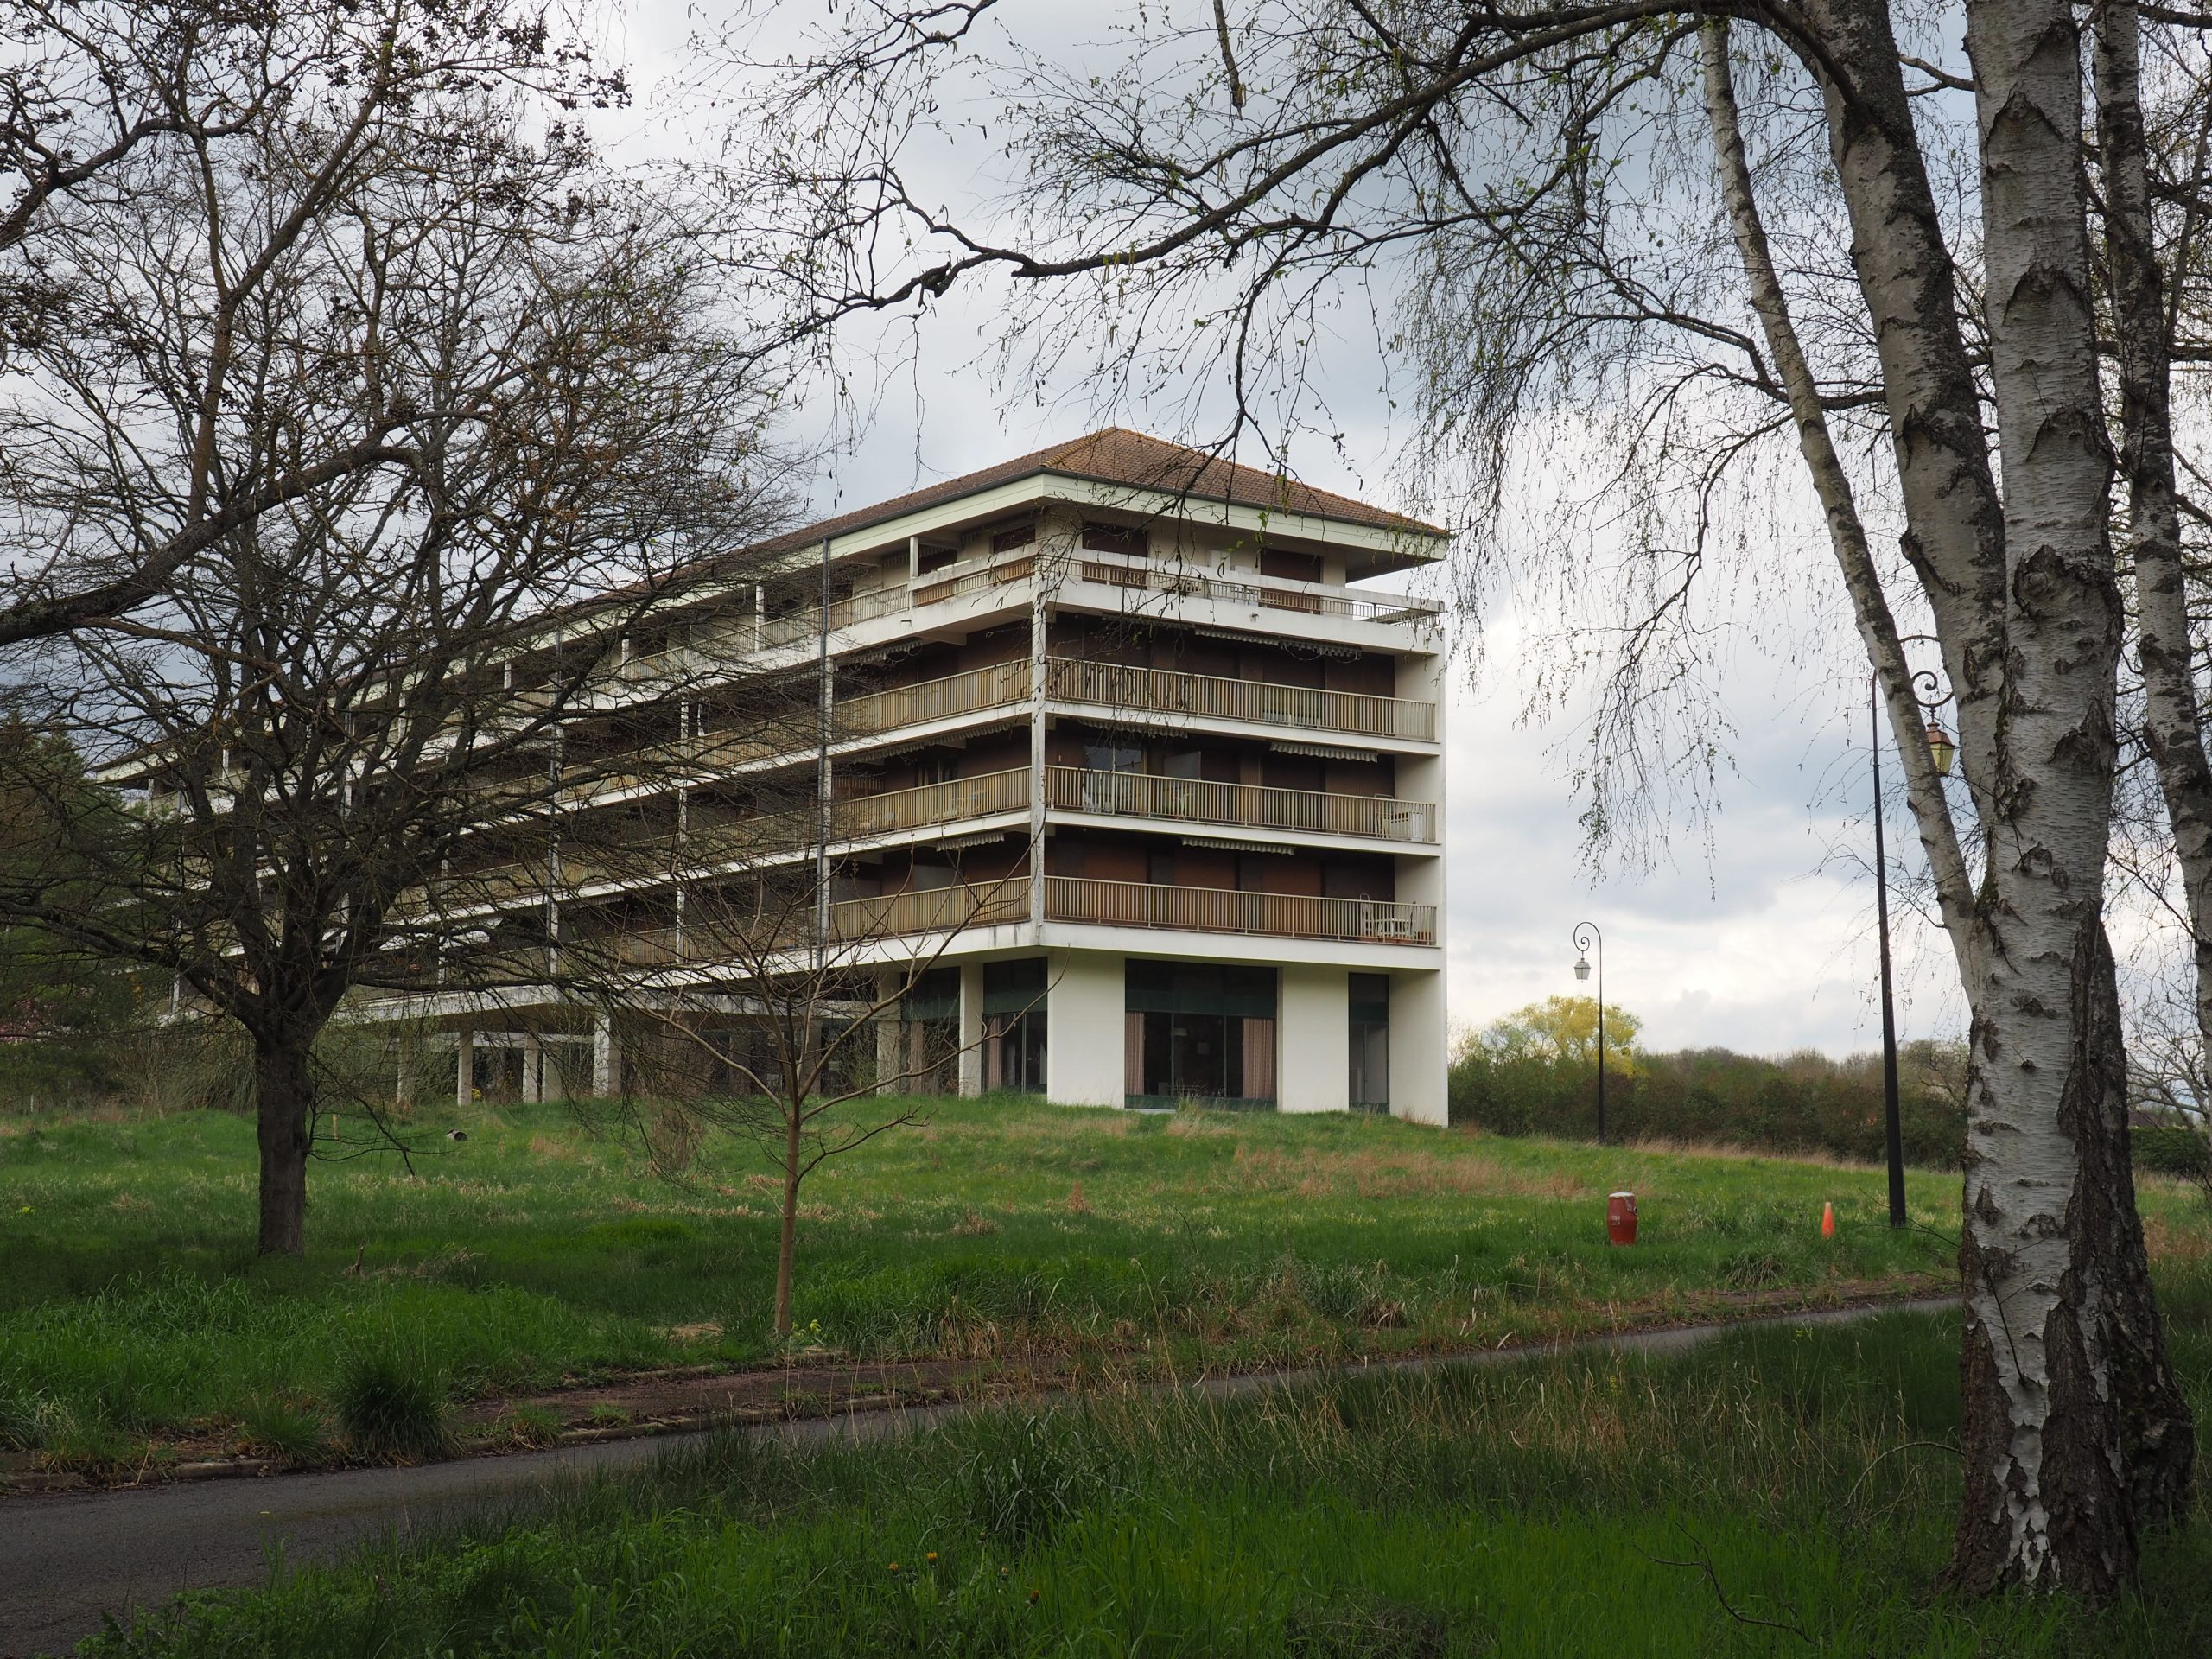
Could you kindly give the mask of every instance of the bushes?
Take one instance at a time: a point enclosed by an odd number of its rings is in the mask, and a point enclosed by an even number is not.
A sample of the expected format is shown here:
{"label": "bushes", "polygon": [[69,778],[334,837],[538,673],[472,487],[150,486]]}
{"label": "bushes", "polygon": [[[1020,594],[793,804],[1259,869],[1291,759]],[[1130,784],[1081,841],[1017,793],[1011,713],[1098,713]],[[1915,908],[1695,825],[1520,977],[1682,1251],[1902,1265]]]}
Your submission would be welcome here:
{"label": "bushes", "polygon": [[[1866,1053],[1839,1060],[1808,1051],[1774,1059],[1713,1048],[1637,1057],[1635,1071],[1608,1071],[1606,1114],[1613,1139],[1722,1143],[1783,1154],[1815,1153],[1878,1162],[1885,1155],[1883,1089],[1879,1056]],[[1541,1134],[1567,1139],[1589,1139],[1595,1125],[1595,1074],[1588,1063],[1501,1051],[1478,1039],[1462,1046],[1449,1074],[1451,1120],[1502,1135]],[[1954,1046],[1924,1042],[1910,1045],[1900,1057],[1901,1112],[1906,1161],[1925,1166],[1955,1167],[1963,1141],[1962,1063]]]}
{"label": "bushes", "polygon": [[2148,1125],[2133,1129],[2131,1137],[2133,1163],[2138,1169],[2203,1182],[2212,1179],[2212,1143],[2204,1132],[2180,1122]]}

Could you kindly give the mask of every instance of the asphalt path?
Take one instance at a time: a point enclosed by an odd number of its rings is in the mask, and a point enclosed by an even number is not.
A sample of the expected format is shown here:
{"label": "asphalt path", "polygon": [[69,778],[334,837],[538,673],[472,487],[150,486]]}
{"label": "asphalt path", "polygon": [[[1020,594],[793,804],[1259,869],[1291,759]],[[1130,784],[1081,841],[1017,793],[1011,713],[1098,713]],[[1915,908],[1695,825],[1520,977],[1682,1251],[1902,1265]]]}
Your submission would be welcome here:
{"label": "asphalt path", "polygon": [[[540,1452],[396,1468],[179,1483],[100,1492],[24,1495],[0,1500],[0,1656],[65,1651],[112,1615],[120,1624],[188,1589],[261,1585],[276,1564],[330,1560],[373,1536],[436,1530],[472,1515],[534,1508],[568,1488],[706,1440],[705,1431],[666,1436],[601,1441]],[[1741,1325],[1828,1324],[1859,1319],[1899,1306],[1933,1312],[1956,1306],[1947,1298],[1589,1338],[1551,1347],[1375,1362],[1332,1369],[1229,1376],[1179,1385],[1219,1395],[1249,1395],[1331,1376],[1504,1363],[1575,1352],[1679,1353]],[[832,1418],[764,1425],[745,1430],[797,1443],[889,1439],[930,1427],[977,1407],[954,1404],[853,1413]],[[1068,1403],[1071,1396],[1049,1395],[1028,1402],[1039,1409]]]}

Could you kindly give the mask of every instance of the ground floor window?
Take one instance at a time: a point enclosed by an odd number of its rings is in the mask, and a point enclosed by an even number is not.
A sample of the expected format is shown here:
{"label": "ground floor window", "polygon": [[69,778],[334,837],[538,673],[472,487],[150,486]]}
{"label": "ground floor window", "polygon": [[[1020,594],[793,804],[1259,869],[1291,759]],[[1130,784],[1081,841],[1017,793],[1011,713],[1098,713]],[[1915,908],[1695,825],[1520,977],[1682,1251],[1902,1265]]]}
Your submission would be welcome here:
{"label": "ground floor window", "polygon": [[1191,1101],[1215,1106],[1272,1109],[1276,1100],[1276,976],[1274,969],[1133,960],[1127,964],[1126,1062],[1128,1103],[1135,1106],[1170,1106]]}
{"label": "ground floor window", "polygon": [[900,998],[897,1050],[890,1081],[893,1092],[918,1095],[951,1095],[958,1090],[959,1011],[959,974],[956,968],[924,972]]}
{"label": "ground floor window", "polygon": [[1047,1048],[1046,981],[1043,957],[986,963],[983,971],[984,1089],[1038,1093],[1045,1091]]}
{"label": "ground floor window", "polygon": [[1350,974],[1348,996],[1350,1060],[1347,1099],[1351,1109],[1388,1113],[1389,1107],[1389,980],[1388,975]]}

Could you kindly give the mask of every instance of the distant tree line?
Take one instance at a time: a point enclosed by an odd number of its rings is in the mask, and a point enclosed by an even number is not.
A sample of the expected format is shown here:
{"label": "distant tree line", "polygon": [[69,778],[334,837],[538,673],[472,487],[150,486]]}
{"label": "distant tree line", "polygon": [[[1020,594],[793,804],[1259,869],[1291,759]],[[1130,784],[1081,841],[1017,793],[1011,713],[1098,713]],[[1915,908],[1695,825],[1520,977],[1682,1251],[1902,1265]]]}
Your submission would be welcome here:
{"label": "distant tree line", "polygon": [[[1639,1024],[1633,1014],[1606,1006],[1608,1132],[1617,1140],[1715,1142],[1783,1154],[1815,1153],[1871,1162],[1884,1157],[1882,1065],[1878,1052],[1834,1058],[1808,1049],[1768,1058],[1711,1046],[1655,1055],[1630,1046]],[[1500,1135],[1589,1138],[1595,1123],[1594,1000],[1555,998],[1516,1012],[1461,1039],[1452,1059],[1449,1100],[1452,1122]],[[1900,1051],[1900,1102],[1904,1154],[1909,1163],[1929,1167],[1957,1168],[1964,1142],[1966,1057],[1963,1044],[1921,1039]]]}

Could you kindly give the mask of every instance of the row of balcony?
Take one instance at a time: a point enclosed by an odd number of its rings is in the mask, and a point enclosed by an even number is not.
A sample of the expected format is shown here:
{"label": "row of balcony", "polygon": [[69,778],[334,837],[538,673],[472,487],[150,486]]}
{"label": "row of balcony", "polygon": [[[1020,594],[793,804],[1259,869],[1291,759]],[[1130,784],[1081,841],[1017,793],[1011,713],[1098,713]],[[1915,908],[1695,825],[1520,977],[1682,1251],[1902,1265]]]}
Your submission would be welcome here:
{"label": "row of balcony", "polygon": [[[1142,608],[1154,608],[1152,594],[1172,599],[1199,599],[1252,608],[1394,624],[1431,623],[1440,608],[1428,601],[1251,575],[1229,579],[1182,565],[1033,551],[970,561],[906,583],[866,589],[832,600],[826,620],[832,633],[887,616],[913,613],[957,598],[1001,589],[1039,575],[1048,582],[1081,580],[1146,596]],[[818,638],[825,620],[817,606],[803,605],[778,615],[730,618],[716,623],[715,649],[745,651],[798,645]],[[626,677],[646,677],[675,665],[667,660],[687,648],[673,645],[667,651],[633,657],[622,668]]]}
{"label": "row of balcony", "polygon": [[[1422,903],[1287,894],[1049,875],[1043,882],[1041,921],[1052,923],[1352,943],[1427,946],[1436,944],[1436,906]],[[1031,890],[1027,878],[1015,877],[989,887],[955,885],[839,901],[828,907],[831,940],[846,946],[918,935],[952,933],[1031,920]],[[643,930],[612,940],[613,955],[634,966],[753,958],[762,953],[760,940],[721,934],[710,921],[685,927]]]}
{"label": "row of balcony", "polygon": [[[1107,720],[1217,720],[1312,734],[1435,742],[1438,709],[1433,702],[1052,657],[1042,662],[1046,699],[1098,710]],[[840,741],[876,736],[1022,704],[1036,693],[1031,662],[1021,660],[964,671],[937,679],[842,699],[836,705],[836,728]],[[773,742],[753,734],[709,734],[691,744],[689,757],[701,768],[757,763],[779,753]]]}
{"label": "row of balcony", "polygon": [[[1436,842],[1436,813],[1432,803],[1063,766],[1045,768],[1045,804],[1050,810],[1236,830],[1261,830],[1426,844]],[[666,836],[616,849],[572,847],[564,851],[562,886],[585,887],[646,874],[788,856],[813,846],[809,813],[777,814],[724,826],[695,826],[682,841]],[[1032,792],[1029,769],[1017,768],[881,793],[840,798],[830,804],[830,829],[835,841],[849,842],[964,823],[1029,810]],[[510,864],[455,879],[449,890],[475,903],[498,903],[543,889],[545,874],[527,864]]]}

